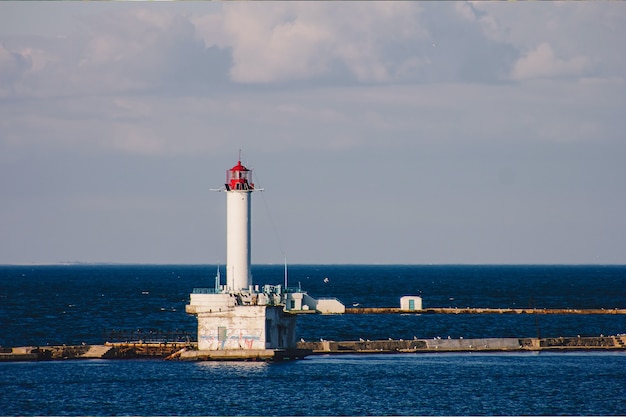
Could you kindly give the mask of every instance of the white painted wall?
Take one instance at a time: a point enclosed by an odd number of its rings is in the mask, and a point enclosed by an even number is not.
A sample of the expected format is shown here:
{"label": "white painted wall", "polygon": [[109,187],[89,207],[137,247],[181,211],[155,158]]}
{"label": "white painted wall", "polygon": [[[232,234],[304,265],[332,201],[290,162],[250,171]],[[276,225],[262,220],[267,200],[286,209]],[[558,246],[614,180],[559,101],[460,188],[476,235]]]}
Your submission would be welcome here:
{"label": "white painted wall", "polygon": [[317,299],[317,303],[316,310],[323,314],[341,314],[345,313],[345,307],[339,300],[332,298],[321,298]]}
{"label": "white painted wall", "polygon": [[290,310],[303,310],[303,299],[304,293],[287,293],[285,301],[285,310],[289,311]]}
{"label": "white painted wall", "polygon": [[296,348],[296,316],[285,313],[282,307],[266,306],[236,306],[225,311],[198,312],[198,350],[224,350]]}
{"label": "white painted wall", "polygon": [[304,294],[302,304],[307,306],[311,309],[323,314],[341,314],[345,313],[345,305],[338,300],[334,298],[324,298],[316,299],[307,294]]}
{"label": "white painted wall", "polygon": [[251,232],[250,210],[251,204],[250,191],[234,190],[226,191],[227,197],[227,267],[226,265],[227,285],[231,291],[238,291],[244,288],[248,288],[252,283],[250,270],[251,256],[251,246],[250,242]]}
{"label": "white painted wall", "polygon": [[234,307],[236,303],[236,299],[230,294],[225,293],[221,294],[198,294],[192,293],[190,296],[190,301],[186,308],[186,312],[189,314],[196,314],[200,312],[207,312],[225,310]]}
{"label": "white painted wall", "polygon": [[419,296],[403,296],[400,300],[400,309],[405,310],[411,310],[410,306],[410,302],[412,299],[414,303],[413,310],[422,310],[422,298]]}

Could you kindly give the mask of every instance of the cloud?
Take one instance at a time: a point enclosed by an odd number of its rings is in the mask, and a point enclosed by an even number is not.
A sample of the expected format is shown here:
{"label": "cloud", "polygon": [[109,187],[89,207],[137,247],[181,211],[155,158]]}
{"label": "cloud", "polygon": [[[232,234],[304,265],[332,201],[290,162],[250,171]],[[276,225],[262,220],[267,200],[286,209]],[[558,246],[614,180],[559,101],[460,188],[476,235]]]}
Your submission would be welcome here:
{"label": "cloud", "polygon": [[[5,34],[0,37],[0,63],[3,95],[42,97],[67,95],[154,92],[158,94],[204,94],[235,89],[240,85],[307,86],[311,85],[464,82],[490,83],[550,76],[617,76],[623,74],[626,58],[615,52],[626,34],[619,22],[626,9],[612,3],[610,13],[598,4],[532,4],[372,2],[278,2],[272,3],[179,4],[106,4],[75,13],[73,23],[61,37],[57,34],[14,37]],[[580,31],[581,25],[586,28],[584,37]],[[75,6],[63,4],[71,11]]]}
{"label": "cloud", "polygon": [[210,70],[212,61],[222,57],[212,55],[212,51],[206,49],[195,33],[195,27],[188,17],[180,13],[142,8],[135,10],[113,12],[109,14],[95,16],[85,23],[90,24],[87,42],[82,45],[82,52],[79,67],[92,80],[96,77],[109,88],[115,91],[166,89],[172,83],[182,86],[189,84],[204,84],[214,72]]}
{"label": "cloud", "polygon": [[1,42],[0,44],[0,98],[9,96],[11,86],[23,77],[23,75],[33,67],[33,61],[31,53],[29,50],[21,51],[15,51],[7,49]]}
{"label": "cloud", "polygon": [[11,44],[11,49],[0,45],[0,76],[10,89],[14,97],[60,97],[160,91],[165,94],[178,92],[199,91],[218,86],[227,80],[229,57],[217,48],[207,48],[196,33],[194,25],[185,13],[159,8],[150,8],[131,5],[121,5],[117,7],[109,7],[87,15],[76,15],[72,26],[62,36],[16,36],[4,35],[5,44]]}
{"label": "cloud", "polygon": [[506,30],[503,26],[499,18],[498,20],[497,14],[487,12],[480,9],[480,4],[465,1],[467,2],[454,2],[454,12],[463,19],[477,24],[485,36],[490,40],[500,42],[504,41],[503,34]]}
{"label": "cloud", "polygon": [[[419,18],[419,5],[407,3],[384,2],[360,3],[296,3],[255,4],[251,3],[229,5],[225,7],[222,20],[213,15],[195,22],[207,28],[199,28],[207,45],[214,45],[232,48],[233,64],[230,74],[233,81],[243,83],[270,83],[315,78],[335,75],[343,70],[360,82],[383,82],[396,81],[405,74],[408,66],[415,66],[415,61],[420,58],[410,48],[410,43],[419,42],[428,36]],[[403,45],[408,48],[408,55],[393,56],[393,49]],[[216,27],[223,28],[223,34],[216,34]]]}
{"label": "cloud", "polygon": [[548,43],[542,43],[522,57],[514,64],[511,73],[512,80],[522,80],[536,78],[540,78],[580,76],[584,74],[588,64],[588,60],[582,56],[577,56],[570,59],[560,59],[556,57],[551,47]]}
{"label": "cloud", "polygon": [[623,77],[626,60],[626,55],[616,52],[621,50],[623,41],[626,37],[626,26],[622,24],[626,16],[626,5],[620,2],[610,3],[584,2],[518,2],[514,3],[496,2],[466,2],[456,3],[455,12],[465,20],[477,24],[487,39],[508,45],[516,50],[516,59],[512,61],[508,73],[510,79],[519,81],[532,78],[557,77]]}
{"label": "cloud", "polygon": [[[623,67],[612,41],[605,47],[607,33],[621,34],[622,28],[602,8],[563,4],[532,4],[372,2],[279,2],[275,3],[173,4],[99,4],[91,13],[75,15],[74,25],[61,36],[0,36],[0,62],[4,96],[20,100],[1,102],[0,143],[16,148],[29,144],[111,150],[125,153],[155,155],[209,153],[235,146],[251,149],[350,149],[377,145],[380,138],[396,143],[444,140],[471,133],[480,139],[507,136],[509,125],[528,130],[537,137],[558,140],[558,136],[582,137],[562,128],[572,121],[566,114],[557,126],[542,127],[542,109],[563,106],[558,95],[574,91],[568,83],[593,74],[598,84],[577,90],[582,103],[592,91],[606,91],[601,85],[616,85],[622,92]],[[598,116],[583,105],[574,109],[585,137],[592,136],[614,111],[609,109]],[[590,22],[591,16],[607,15],[607,20],[583,35],[571,31],[577,21]],[[537,79],[556,81],[551,89],[528,89],[522,84]],[[560,13],[568,17],[556,29],[568,29],[562,36],[554,36],[554,22]],[[595,49],[568,47],[594,39]],[[602,57],[613,57],[608,69],[598,65]],[[510,80],[520,81],[520,90],[507,85]],[[536,22],[538,29],[528,30],[528,21]],[[74,8],[74,3],[63,3],[63,7]],[[611,103],[622,103],[612,96]]]}

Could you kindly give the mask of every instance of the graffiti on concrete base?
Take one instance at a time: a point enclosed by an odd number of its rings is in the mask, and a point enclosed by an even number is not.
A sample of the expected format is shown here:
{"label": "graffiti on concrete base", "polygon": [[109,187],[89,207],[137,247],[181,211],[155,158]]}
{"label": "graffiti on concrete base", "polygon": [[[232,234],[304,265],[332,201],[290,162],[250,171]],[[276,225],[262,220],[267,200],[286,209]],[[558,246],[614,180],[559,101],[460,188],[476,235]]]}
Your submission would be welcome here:
{"label": "graffiti on concrete base", "polygon": [[261,339],[262,333],[262,329],[239,329],[217,328],[219,329],[209,331],[208,329],[198,336],[199,349],[204,350],[218,350],[265,349],[265,341]]}

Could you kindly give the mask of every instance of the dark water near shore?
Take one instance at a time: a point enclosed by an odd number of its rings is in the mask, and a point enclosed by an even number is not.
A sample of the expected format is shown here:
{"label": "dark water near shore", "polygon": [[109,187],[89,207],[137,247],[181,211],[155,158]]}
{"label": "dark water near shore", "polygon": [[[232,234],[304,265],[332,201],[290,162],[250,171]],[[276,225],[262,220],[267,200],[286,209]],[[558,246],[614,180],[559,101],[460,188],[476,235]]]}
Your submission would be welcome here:
{"label": "dark water near shore", "polygon": [[[39,363],[0,363],[0,415],[416,415],[520,414],[625,415],[626,353],[541,354],[498,354],[325,356],[278,364],[252,363],[174,363],[155,360],[110,361],[97,360]],[[73,265],[69,266],[0,266],[0,346],[104,343],[104,330],[174,329],[195,333],[196,319],[183,311],[192,287],[212,286],[216,266],[116,266]],[[348,306],[358,303],[361,307],[396,307],[401,295],[422,294],[425,307],[451,307],[626,308],[626,266],[367,266],[297,265],[289,268],[290,287],[300,285],[312,295],[337,297]],[[405,315],[333,316],[307,315],[298,317],[298,338],[340,340],[428,337],[546,337],[626,333],[626,316]],[[254,280],[256,284],[283,283],[283,266],[253,266]]]}

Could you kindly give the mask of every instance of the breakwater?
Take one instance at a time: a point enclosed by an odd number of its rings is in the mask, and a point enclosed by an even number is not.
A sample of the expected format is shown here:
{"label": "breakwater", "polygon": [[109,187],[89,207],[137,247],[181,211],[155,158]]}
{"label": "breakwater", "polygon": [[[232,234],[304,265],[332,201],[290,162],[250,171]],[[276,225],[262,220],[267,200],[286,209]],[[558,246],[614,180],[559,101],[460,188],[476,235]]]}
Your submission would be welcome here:
{"label": "breakwater", "polygon": [[457,308],[453,307],[445,308],[436,307],[417,310],[411,310],[389,307],[383,307],[381,308],[345,308],[345,314],[533,314],[548,315],[552,314],[569,315],[626,315],[626,309],[620,309],[616,308],[612,309],[572,309],[528,308]]}
{"label": "breakwater", "polygon": [[311,350],[313,354],[370,353],[432,353],[455,352],[480,352],[543,351],[586,351],[619,350],[626,351],[626,335],[616,336],[540,338],[486,338],[464,339],[443,339],[439,338],[429,339],[397,340],[389,340],[329,341],[301,342],[298,347]]}
{"label": "breakwater", "polygon": [[0,361],[37,361],[83,359],[127,359],[148,358],[172,360],[276,360],[300,358],[310,355],[331,354],[373,354],[468,352],[571,351],[626,351],[626,335],[615,336],[539,338],[514,338],[434,339],[388,340],[331,341],[324,340],[312,342],[302,341],[297,344],[297,349],[292,351],[273,351],[251,352],[244,356],[245,351],[216,351],[211,354],[198,352],[196,342],[180,343],[109,343],[102,345],[27,347],[3,348],[0,352]]}
{"label": "breakwater", "polygon": [[144,358],[166,358],[177,353],[183,349],[195,349],[196,343],[153,343],[132,342],[128,343],[107,343],[103,345],[55,346],[32,346],[5,348],[0,348],[0,361],[35,361],[81,359],[121,359]]}

